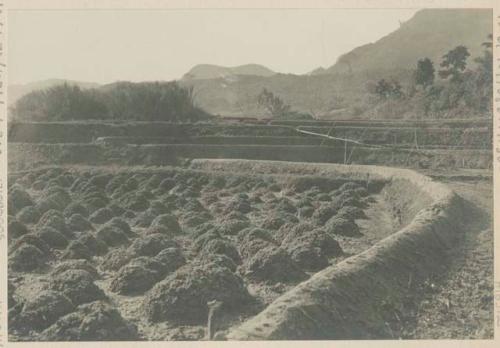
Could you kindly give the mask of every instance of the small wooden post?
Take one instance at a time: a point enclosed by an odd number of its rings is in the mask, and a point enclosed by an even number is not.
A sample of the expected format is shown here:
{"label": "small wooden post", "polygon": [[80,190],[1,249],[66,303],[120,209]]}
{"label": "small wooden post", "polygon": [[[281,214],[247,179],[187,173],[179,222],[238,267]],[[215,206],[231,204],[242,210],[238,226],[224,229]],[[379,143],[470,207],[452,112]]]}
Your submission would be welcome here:
{"label": "small wooden post", "polygon": [[344,150],[344,164],[346,164],[347,158],[347,141],[348,140],[344,139],[344,145],[345,143]]}

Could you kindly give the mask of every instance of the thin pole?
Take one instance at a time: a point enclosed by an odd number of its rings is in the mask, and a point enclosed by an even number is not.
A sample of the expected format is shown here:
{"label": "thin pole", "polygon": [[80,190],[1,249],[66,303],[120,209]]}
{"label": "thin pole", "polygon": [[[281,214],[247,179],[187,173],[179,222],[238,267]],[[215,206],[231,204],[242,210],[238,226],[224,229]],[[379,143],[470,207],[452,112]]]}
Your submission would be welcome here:
{"label": "thin pole", "polygon": [[347,140],[345,140],[344,143],[345,144],[344,149],[344,164],[346,164],[347,158]]}

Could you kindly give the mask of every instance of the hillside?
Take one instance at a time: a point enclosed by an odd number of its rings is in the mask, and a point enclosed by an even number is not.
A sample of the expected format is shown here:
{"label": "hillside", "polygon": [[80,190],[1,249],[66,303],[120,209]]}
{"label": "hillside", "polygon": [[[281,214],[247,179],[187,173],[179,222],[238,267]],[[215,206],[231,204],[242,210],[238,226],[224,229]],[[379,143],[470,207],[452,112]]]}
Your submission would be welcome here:
{"label": "hillside", "polygon": [[94,88],[99,86],[97,83],[58,79],[46,79],[48,80],[43,80],[25,84],[14,84],[8,86],[8,106],[13,105],[18,99],[27,94],[31,92],[36,90],[40,90],[59,85],[66,83],[70,85],[76,85],[83,89],[87,89]]}
{"label": "hillside", "polygon": [[465,45],[469,50],[472,57],[480,55],[482,50],[481,44],[489,33],[492,33],[492,14],[490,10],[478,9],[426,9],[416,13],[411,19],[401,25],[399,29],[382,38],[374,43],[370,43],[356,48],[340,57],[334,65],[323,71],[319,70],[315,72],[329,74],[383,69],[390,67],[401,69],[413,68],[418,58],[427,57],[435,62],[439,62],[442,56],[451,49],[459,45]]}
{"label": "hillside", "polygon": [[276,73],[264,66],[256,64],[248,64],[235,67],[226,67],[214,65],[206,64],[201,64],[195,66],[188,72],[183,76],[183,79],[202,79],[223,78],[227,78],[232,76],[241,75],[249,75],[260,76],[265,77],[274,75]]}
{"label": "hillside", "polygon": [[481,45],[492,30],[492,19],[490,10],[462,10],[426,9],[418,12],[398,29],[377,41],[357,48],[341,57],[336,64],[327,69],[318,68],[304,75],[280,74],[269,76],[240,76],[236,79],[227,73],[227,68],[220,68],[218,77],[201,79],[182,79],[182,84],[194,87],[197,104],[209,112],[226,116],[267,116],[263,110],[257,107],[257,95],[265,88],[273,92],[298,111],[310,113],[316,117],[327,118],[358,117],[361,113],[359,105],[366,109],[367,85],[382,78],[398,80],[405,89],[418,60],[426,56],[432,59],[437,70],[443,54],[459,45],[465,45],[471,54],[468,60],[468,67],[475,67],[474,58],[481,56],[484,49]]}
{"label": "hillside", "polygon": [[[365,85],[367,81],[374,81],[385,76],[390,76],[405,82],[410,77],[410,71],[396,70],[381,70],[379,71],[369,71],[352,74],[331,74],[309,75],[277,74],[269,77],[247,76],[240,76],[236,79],[220,78],[216,79],[184,80],[179,81],[181,85],[194,88],[195,101],[198,106],[213,114],[224,116],[269,117],[265,110],[258,107],[257,98],[262,89],[266,88],[280,97],[296,111],[309,113],[317,117],[325,117],[334,116],[338,117],[351,116],[357,112],[351,107],[359,102],[365,92]],[[347,114],[337,113],[341,110],[347,111]]]}

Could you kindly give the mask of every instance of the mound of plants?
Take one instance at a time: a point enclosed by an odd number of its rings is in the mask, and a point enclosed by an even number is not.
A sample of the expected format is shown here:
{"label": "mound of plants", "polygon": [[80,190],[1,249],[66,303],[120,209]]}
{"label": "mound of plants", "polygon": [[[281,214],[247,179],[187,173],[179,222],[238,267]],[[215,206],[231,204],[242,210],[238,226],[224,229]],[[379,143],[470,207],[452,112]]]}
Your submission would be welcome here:
{"label": "mound of plants", "polygon": [[266,217],[263,221],[261,225],[262,229],[274,230],[278,230],[282,226],[287,223],[297,223],[299,222],[298,218],[294,215],[289,213],[278,211],[271,211]]}
{"label": "mound of plants", "polygon": [[156,255],[162,250],[166,248],[172,248],[178,247],[177,243],[163,234],[155,233],[157,234],[150,234],[142,237],[136,238],[133,242],[129,247],[129,249],[134,255],[141,256],[150,256],[152,257]]}
{"label": "mound of plants", "polygon": [[82,202],[85,207],[88,211],[89,216],[101,208],[105,208],[108,204],[108,200],[96,195],[92,196],[83,198]]}
{"label": "mound of plants", "polygon": [[51,278],[48,286],[50,290],[58,291],[65,295],[74,305],[78,305],[95,301],[106,299],[106,296],[102,290],[94,284],[93,275],[82,269],[69,269],[58,274]]}
{"label": "mound of plants", "polygon": [[120,227],[113,225],[104,225],[98,230],[96,234],[96,238],[111,247],[114,247],[124,245],[128,245],[130,242],[127,236]]}
{"label": "mound of plants", "polygon": [[26,224],[36,224],[39,220],[41,216],[40,212],[38,211],[37,207],[33,206],[26,206],[19,211],[16,216],[19,221]]}
{"label": "mound of plants", "polygon": [[298,235],[290,234],[284,239],[281,245],[288,253],[293,261],[297,263],[302,269],[309,271],[317,271],[329,265],[329,258],[341,256],[343,252],[338,242],[322,229],[315,229]]}
{"label": "mound of plants", "polygon": [[238,235],[238,246],[240,254],[244,260],[247,260],[254,256],[258,251],[270,246],[277,246],[276,242],[269,231],[259,228],[248,228],[241,231]]}
{"label": "mound of plants", "polygon": [[199,253],[196,259],[191,262],[195,263],[206,264],[212,263],[218,267],[222,267],[226,268],[232,272],[236,272],[238,266],[233,260],[233,259],[225,255],[221,254],[203,253]]}
{"label": "mound of plants", "polygon": [[200,234],[196,237],[194,239],[192,244],[194,252],[200,252],[203,247],[210,241],[216,239],[224,239],[222,235],[219,233],[217,229],[210,229]]}
{"label": "mound of plants", "polygon": [[23,304],[18,313],[13,312],[9,312],[9,327],[14,330],[24,333],[28,333],[31,331],[40,331],[50,326],[63,316],[73,311],[75,307],[71,301],[63,294],[61,292],[48,290],[43,290],[37,294],[32,298],[28,298]]}
{"label": "mound of plants", "polygon": [[70,243],[67,247],[64,252],[61,256],[61,259],[66,260],[81,259],[90,260],[94,254],[86,245],[81,242],[77,240],[74,240],[70,242]]}
{"label": "mound of plants", "polygon": [[156,271],[138,264],[126,264],[116,274],[111,282],[110,287],[110,291],[123,295],[128,295],[141,294],[148,290],[159,280],[160,276],[159,272]]}
{"label": "mound of plants", "polygon": [[43,254],[48,257],[52,256],[50,248],[43,240],[34,233],[29,233],[23,235],[13,242],[9,247],[9,253],[12,253],[20,247],[26,244],[32,245],[39,249]]}
{"label": "mound of plants", "polygon": [[100,264],[100,268],[107,271],[117,271],[123,266],[127,264],[130,260],[134,258],[134,254],[128,249],[118,248],[117,249],[111,250],[103,259]]}
{"label": "mound of plants", "polygon": [[45,226],[37,231],[36,235],[49,245],[51,248],[58,249],[64,249],[68,244],[68,240],[63,234],[59,232],[55,229],[49,226]]}
{"label": "mound of plants", "polygon": [[181,224],[183,229],[187,229],[196,227],[205,223],[212,219],[212,217],[209,213],[205,212],[198,214],[191,212],[185,212],[182,217]]}
{"label": "mound of plants", "polygon": [[70,216],[68,220],[68,225],[71,230],[77,232],[82,232],[95,230],[94,229],[93,225],[82,215],[77,213]]}
{"label": "mound of plants", "polygon": [[174,234],[178,234],[182,233],[181,227],[180,226],[175,216],[171,214],[161,214],[155,218],[151,224],[152,227],[163,227],[170,231],[170,232]]}
{"label": "mound of plants", "polygon": [[34,245],[26,243],[24,243],[13,251],[9,256],[9,267],[14,271],[30,272],[45,266],[47,259],[46,255],[38,248]]}
{"label": "mound of plants", "polygon": [[341,217],[342,217],[349,220],[362,219],[366,219],[367,217],[364,211],[360,208],[353,206],[347,206],[347,205],[343,207],[337,212],[336,216]]}
{"label": "mound of plants", "polygon": [[307,219],[312,217],[313,215],[315,210],[314,207],[310,206],[305,206],[298,209],[298,213],[297,214],[299,219]]}
{"label": "mound of plants", "polygon": [[186,259],[183,254],[180,248],[176,247],[167,247],[158,253],[153,259],[161,264],[161,271],[162,275],[168,274],[173,272],[182,266],[186,264]]}
{"label": "mound of plants", "polygon": [[228,235],[226,236],[234,235],[238,234],[240,231],[250,226],[250,222],[246,220],[234,219],[228,219],[221,221],[217,226],[217,230],[223,235]]}
{"label": "mound of plants", "polygon": [[200,252],[206,254],[223,255],[229,257],[233,262],[237,264],[241,263],[241,259],[238,251],[234,244],[229,241],[222,239],[218,238],[214,238],[206,242],[203,246]]}
{"label": "mound of plants", "polygon": [[285,250],[274,245],[270,245],[255,251],[257,252],[243,263],[243,274],[250,279],[272,283],[281,282],[294,282],[303,280],[308,277],[291,258]]}
{"label": "mound of plants", "polygon": [[247,199],[239,197],[236,197],[227,202],[225,209],[225,213],[238,212],[244,214],[248,213],[252,211],[252,208],[250,203]]}
{"label": "mound of plants", "polygon": [[77,240],[79,242],[88,248],[89,251],[91,252],[92,256],[98,255],[99,256],[106,254],[108,252],[108,248],[107,244],[102,241],[97,239],[92,233],[88,232],[81,235]]}
{"label": "mound of plants", "polygon": [[61,212],[56,210],[49,210],[43,215],[37,224],[37,228],[50,227],[68,237],[72,237],[72,234],[66,223],[65,219]]}
{"label": "mound of plants", "polygon": [[36,207],[40,214],[44,214],[49,211],[53,210],[61,212],[64,210],[67,205],[62,201],[60,201],[58,197],[54,195],[55,196],[50,196],[44,197],[39,198],[36,204]]}
{"label": "mound of plants", "polygon": [[60,318],[59,320],[41,333],[38,337],[41,341],[118,341],[137,340],[141,339],[138,333],[136,326],[126,321],[117,310],[113,308],[108,304],[102,301],[97,301],[79,306],[76,311]]}
{"label": "mound of plants", "polygon": [[114,217],[104,225],[107,226],[113,226],[118,228],[126,235],[131,238],[135,237],[135,234],[131,229],[130,225],[123,219],[118,217]]}
{"label": "mound of plants", "polygon": [[285,197],[282,197],[276,201],[275,209],[279,212],[281,212],[291,214],[295,214],[297,210],[297,208],[296,208],[291,200]]}
{"label": "mound of plants", "polygon": [[335,216],[328,221],[325,226],[325,230],[329,233],[334,235],[338,235],[350,237],[355,237],[362,236],[358,226],[354,221],[341,216]]}
{"label": "mound of plants", "polygon": [[75,201],[71,203],[64,209],[63,214],[66,217],[70,217],[75,214],[79,214],[88,219],[89,213],[88,209],[85,206],[78,202]]}
{"label": "mound of plants", "polygon": [[28,233],[29,233],[29,229],[27,228],[25,224],[19,221],[15,218],[11,216],[9,216],[8,220],[8,224],[7,228],[8,234],[9,239],[16,239]]}
{"label": "mound of plants", "polygon": [[17,185],[13,185],[8,191],[8,204],[9,214],[15,214],[25,207],[33,205],[33,202],[29,194],[21,187]]}
{"label": "mound of plants", "polygon": [[154,322],[171,321],[177,323],[201,324],[206,322],[208,311],[207,302],[214,300],[222,301],[224,309],[234,311],[250,301],[251,297],[245,287],[242,279],[226,268],[211,263],[203,265],[197,264],[183,267],[154,286],[147,295],[143,304],[144,311],[149,321]]}
{"label": "mound of plants", "polygon": [[331,218],[336,215],[339,209],[341,208],[337,202],[333,202],[335,203],[330,203],[324,204],[317,208],[313,213],[311,217],[318,225],[322,226]]}
{"label": "mound of plants", "polygon": [[100,278],[97,270],[89,261],[82,259],[77,259],[75,260],[70,260],[62,261],[56,264],[51,272],[51,277],[54,277],[68,270],[83,270],[89,273],[94,280]]}
{"label": "mound of plants", "polygon": [[101,208],[97,210],[89,217],[89,221],[95,224],[102,224],[112,219],[115,215],[113,211],[109,208],[105,207],[106,208]]}

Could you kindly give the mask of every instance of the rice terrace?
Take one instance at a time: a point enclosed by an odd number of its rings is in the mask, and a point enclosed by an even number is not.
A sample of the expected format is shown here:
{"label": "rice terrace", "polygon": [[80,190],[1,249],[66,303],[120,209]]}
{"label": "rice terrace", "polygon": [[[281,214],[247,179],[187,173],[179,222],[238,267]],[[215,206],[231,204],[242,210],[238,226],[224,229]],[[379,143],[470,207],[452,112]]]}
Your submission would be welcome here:
{"label": "rice terrace", "polygon": [[[282,74],[254,64],[233,68],[199,65],[174,82],[119,82],[95,86],[56,80],[34,86],[12,86],[8,130],[8,326],[10,341],[273,340],[364,339],[491,339],[493,335],[493,238],[492,99],[491,10],[429,10],[423,9],[380,40],[342,55],[332,67],[302,75]],[[405,54],[390,56],[390,47],[404,50]],[[448,37],[450,27],[463,34]],[[410,37],[414,46],[405,46]]]}

